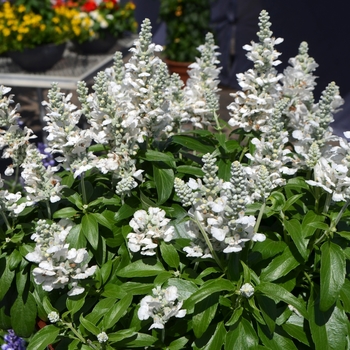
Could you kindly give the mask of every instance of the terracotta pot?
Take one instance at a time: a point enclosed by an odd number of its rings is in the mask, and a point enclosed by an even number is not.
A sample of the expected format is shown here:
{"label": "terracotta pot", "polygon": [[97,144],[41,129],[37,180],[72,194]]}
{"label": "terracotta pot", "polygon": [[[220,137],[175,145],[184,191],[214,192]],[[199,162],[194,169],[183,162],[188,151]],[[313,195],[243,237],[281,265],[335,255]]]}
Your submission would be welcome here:
{"label": "terracotta pot", "polygon": [[59,45],[51,44],[42,45],[32,48],[27,48],[22,51],[9,51],[8,55],[12,60],[15,63],[23,69],[30,72],[43,72],[53,67],[62,58],[66,45],[65,43]]}
{"label": "terracotta pot", "polygon": [[171,73],[175,73],[179,74],[185,85],[189,77],[188,73],[187,72],[189,68],[188,69],[189,65],[193,62],[184,62],[174,61],[167,59],[165,59],[165,61],[167,65],[170,72]]}

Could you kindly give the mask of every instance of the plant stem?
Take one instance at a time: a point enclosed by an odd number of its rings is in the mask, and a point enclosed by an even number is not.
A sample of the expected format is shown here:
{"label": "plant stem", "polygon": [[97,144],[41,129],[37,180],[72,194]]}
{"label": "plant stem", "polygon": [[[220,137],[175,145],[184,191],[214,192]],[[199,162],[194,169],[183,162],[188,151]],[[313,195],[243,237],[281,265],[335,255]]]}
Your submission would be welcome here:
{"label": "plant stem", "polygon": [[336,227],[341,218],[349,204],[350,204],[350,197],[344,204],[337,216],[335,220],[332,223],[330,228],[331,230]]}
{"label": "plant stem", "polygon": [[81,175],[81,184],[82,194],[83,200],[83,204],[87,204],[87,198],[85,184],[85,175],[84,171]]}
{"label": "plant stem", "polygon": [[198,226],[207,245],[214,259],[217,263],[220,268],[224,271],[224,269],[221,263],[221,262],[213,248],[213,247],[207,234],[203,228],[200,222],[195,217],[191,219],[198,225]]}
{"label": "plant stem", "polygon": [[217,111],[213,111],[214,119],[215,119],[216,127],[219,132],[220,135],[222,132],[222,127],[220,125],[217,113],[215,112]]}
{"label": "plant stem", "polygon": [[328,212],[332,197],[332,194],[331,193],[327,193],[326,201],[325,202],[323,212],[324,214],[328,214],[326,213]]}
{"label": "plant stem", "polygon": [[257,233],[262,219],[262,217],[264,213],[266,205],[266,200],[264,197],[264,200],[260,208],[260,209],[256,223],[254,227],[254,233]]}
{"label": "plant stem", "polygon": [[82,343],[86,344],[86,340],[82,337],[82,335],[77,332],[73,326],[72,323],[64,322],[63,321],[64,325],[65,325],[73,332]]}
{"label": "plant stem", "polygon": [[52,215],[51,213],[51,209],[50,204],[48,199],[46,202],[46,205],[48,214],[48,218],[51,219]]}
{"label": "plant stem", "polygon": [[11,192],[14,192],[18,181],[19,175],[19,166],[16,166],[15,171],[15,177],[11,187]]}
{"label": "plant stem", "polygon": [[12,229],[11,228],[11,227],[7,218],[7,217],[3,211],[1,209],[1,214],[4,221],[6,225],[8,230]]}

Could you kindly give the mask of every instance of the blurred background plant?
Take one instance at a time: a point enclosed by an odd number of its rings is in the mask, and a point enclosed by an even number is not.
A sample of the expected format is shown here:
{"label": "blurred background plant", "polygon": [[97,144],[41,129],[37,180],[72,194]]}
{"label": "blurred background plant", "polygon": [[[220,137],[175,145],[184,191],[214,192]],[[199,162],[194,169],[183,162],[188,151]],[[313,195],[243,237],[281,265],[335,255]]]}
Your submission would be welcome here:
{"label": "blurred background plant", "polygon": [[1,3],[0,8],[0,53],[11,51],[22,51],[27,48],[33,48],[45,44],[61,44],[73,38],[72,21],[78,14],[77,9],[67,7],[66,5],[59,3],[52,5],[50,0],[37,1],[31,0],[29,1],[19,0],[14,2],[6,1]]}
{"label": "blurred background plant", "polygon": [[195,58],[198,54],[197,47],[203,44],[206,33],[210,31],[210,0],[189,0],[185,1],[181,0],[160,0],[160,9],[159,16],[160,20],[164,21],[166,25],[166,43],[164,51],[165,58],[175,61],[186,62],[193,62]]}
{"label": "blurred background plant", "polygon": [[108,0],[98,1],[93,0],[73,1],[75,0],[65,3],[71,8],[76,9],[78,13],[74,18],[73,23],[73,29],[75,38],[79,43],[101,37],[104,38],[107,34],[116,37],[120,37],[125,32],[136,32],[137,26],[134,15],[135,5],[132,1],[130,1],[122,5],[119,0]]}

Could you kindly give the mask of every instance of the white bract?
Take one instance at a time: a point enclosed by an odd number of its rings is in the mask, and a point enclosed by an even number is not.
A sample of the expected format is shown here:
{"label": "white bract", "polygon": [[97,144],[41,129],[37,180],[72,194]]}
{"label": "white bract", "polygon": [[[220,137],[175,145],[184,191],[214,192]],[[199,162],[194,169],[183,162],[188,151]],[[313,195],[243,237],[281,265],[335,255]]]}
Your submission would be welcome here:
{"label": "white bract", "polygon": [[147,212],[144,210],[139,210],[135,212],[133,218],[129,224],[134,231],[127,234],[128,248],[133,252],[139,252],[143,255],[154,255],[156,254],[155,250],[157,247],[160,240],[167,242],[171,241],[173,239],[174,231],[174,227],[169,225],[170,219],[165,218],[165,211],[159,208],[150,207]]}
{"label": "white bract", "polygon": [[163,329],[165,325],[171,317],[183,318],[186,314],[186,310],[181,309],[183,302],[178,300],[178,294],[177,287],[171,286],[164,289],[159,287],[152,289],[152,295],[148,295],[142,299],[140,303],[140,307],[137,314],[140,320],[146,320],[150,317],[153,318],[153,323],[149,329],[156,328]]}

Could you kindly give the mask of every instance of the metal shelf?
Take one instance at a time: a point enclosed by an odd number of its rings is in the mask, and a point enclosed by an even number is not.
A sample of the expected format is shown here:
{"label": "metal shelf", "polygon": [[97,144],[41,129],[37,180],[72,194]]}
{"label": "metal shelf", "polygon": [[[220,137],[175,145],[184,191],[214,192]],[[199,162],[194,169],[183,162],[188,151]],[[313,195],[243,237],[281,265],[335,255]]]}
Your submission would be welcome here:
{"label": "metal shelf", "polygon": [[97,72],[102,70],[112,65],[114,53],[120,50],[125,58],[135,38],[134,35],[117,41],[115,46],[106,54],[92,55],[82,55],[73,51],[71,46],[68,45],[62,59],[52,68],[46,72],[34,73],[30,73],[23,70],[8,57],[0,57],[0,84],[7,86],[25,87],[32,88],[37,88],[41,89],[50,88],[52,83],[56,82],[62,89],[75,90],[77,86],[77,81],[87,81],[93,78]]}

